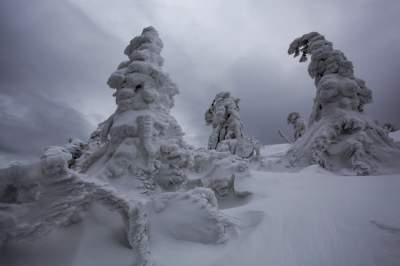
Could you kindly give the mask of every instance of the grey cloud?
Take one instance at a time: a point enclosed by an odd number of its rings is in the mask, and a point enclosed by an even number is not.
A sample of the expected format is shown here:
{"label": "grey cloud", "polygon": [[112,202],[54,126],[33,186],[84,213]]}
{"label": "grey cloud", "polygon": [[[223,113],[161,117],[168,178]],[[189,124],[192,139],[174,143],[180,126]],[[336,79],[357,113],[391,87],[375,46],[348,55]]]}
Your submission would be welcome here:
{"label": "grey cloud", "polygon": [[95,123],[103,118],[102,111],[95,112],[100,109],[113,110],[114,106],[110,96],[112,92],[107,87],[105,83],[108,74],[117,62],[119,55],[110,55],[109,51],[121,49],[122,45],[113,37],[103,32],[96,26],[80,11],[73,6],[65,2],[42,0],[37,1],[5,0],[0,3],[0,21],[1,50],[0,59],[0,156],[10,158],[21,159],[39,154],[46,146],[65,143],[68,137],[87,138]]}
{"label": "grey cloud", "polygon": [[[89,130],[89,124],[80,113],[62,103],[56,102],[36,94],[26,94],[22,95],[14,96],[12,98],[0,96],[0,100],[3,100],[3,107],[0,111],[0,126],[1,130],[0,139],[0,151],[11,157],[20,158],[24,159],[39,154],[46,146],[66,143],[68,137],[86,138]],[[4,101],[10,101],[8,109],[4,104]]]}

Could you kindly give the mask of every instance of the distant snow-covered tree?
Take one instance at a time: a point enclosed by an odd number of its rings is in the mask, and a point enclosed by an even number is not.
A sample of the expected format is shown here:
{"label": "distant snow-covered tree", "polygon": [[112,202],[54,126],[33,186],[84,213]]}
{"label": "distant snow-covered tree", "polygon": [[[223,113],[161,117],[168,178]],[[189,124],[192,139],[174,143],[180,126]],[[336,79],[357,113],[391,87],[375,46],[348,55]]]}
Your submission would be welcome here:
{"label": "distant snow-covered tree", "polygon": [[209,138],[208,147],[210,150],[229,151],[233,154],[235,154],[243,158],[258,157],[260,148],[258,141],[253,138],[245,136],[243,132],[243,124],[240,118],[239,111],[239,98],[232,97],[229,92],[222,92],[217,94],[211,105],[205,113],[205,118],[206,124],[212,126],[212,132]]}
{"label": "distant snow-covered tree", "polygon": [[294,135],[294,141],[295,141],[304,135],[305,129],[306,129],[304,121],[301,118],[300,114],[297,112],[292,112],[288,114],[287,121],[289,125],[290,123],[293,127]]}

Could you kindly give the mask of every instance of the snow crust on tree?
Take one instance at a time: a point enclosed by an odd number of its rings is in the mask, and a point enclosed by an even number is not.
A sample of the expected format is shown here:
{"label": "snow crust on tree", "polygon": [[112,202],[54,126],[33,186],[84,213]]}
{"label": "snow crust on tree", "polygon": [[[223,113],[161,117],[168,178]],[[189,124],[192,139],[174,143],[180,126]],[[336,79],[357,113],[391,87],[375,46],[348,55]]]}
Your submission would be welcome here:
{"label": "snow crust on tree", "polygon": [[[187,146],[182,139],[183,133],[176,121],[169,113],[174,104],[173,98],[178,92],[177,87],[161,69],[163,60],[160,54],[163,44],[156,31],[152,26],[144,29],[141,35],[134,38],[126,48],[124,52],[130,60],[121,63],[116,71],[112,73],[108,81],[108,85],[115,90],[117,109],[92,135],[92,139],[97,141],[99,147],[89,155],[85,154],[84,160],[78,163],[82,166],[82,170],[85,171],[92,167],[94,162],[100,162],[104,165],[96,175],[100,175],[105,179],[131,175],[136,176],[142,176],[153,174],[166,167],[161,160],[162,156],[172,150],[186,148]],[[185,181],[179,177],[179,173],[175,173],[175,182],[181,182]]]}
{"label": "snow crust on tree", "polygon": [[229,92],[219,92],[216,96],[211,105],[205,114],[205,118],[206,124],[212,126],[212,132],[209,138],[208,147],[211,150],[224,151],[228,151],[243,158],[252,158],[250,157],[259,158],[260,143],[255,139],[244,135],[243,128],[243,124],[240,118],[239,111],[239,98],[232,97]]}
{"label": "snow crust on tree", "polygon": [[292,112],[288,114],[287,121],[289,125],[290,123],[293,127],[293,131],[294,133],[293,137],[294,141],[295,141],[302,136],[303,136],[306,128],[305,124],[300,115],[298,112]]}
{"label": "snow crust on tree", "polygon": [[354,76],[353,65],[341,51],[334,49],[332,43],[326,40],[324,36],[316,32],[311,32],[296,39],[291,43],[288,52],[296,57],[300,55],[300,62],[305,62],[311,56],[311,61],[308,67],[308,73],[315,80],[316,92],[313,108],[308,123],[307,131],[304,136],[295,143],[286,156],[291,166],[305,166],[316,163],[332,171],[348,170],[359,175],[367,175],[393,171],[398,168],[397,161],[400,157],[400,150],[377,123],[364,114],[364,106],[372,101],[372,92],[366,85],[364,81]]}

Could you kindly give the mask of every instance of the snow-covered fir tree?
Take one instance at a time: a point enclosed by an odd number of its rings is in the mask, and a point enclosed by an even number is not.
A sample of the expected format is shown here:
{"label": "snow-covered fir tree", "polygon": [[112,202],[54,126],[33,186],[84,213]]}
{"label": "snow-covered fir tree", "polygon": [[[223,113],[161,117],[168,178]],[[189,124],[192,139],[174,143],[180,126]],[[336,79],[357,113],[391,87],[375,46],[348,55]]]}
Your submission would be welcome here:
{"label": "snow-covered fir tree", "polygon": [[304,62],[311,56],[311,61],[308,67],[308,73],[315,80],[316,94],[312,110],[305,135],[296,142],[286,155],[291,166],[304,166],[316,163],[329,170],[338,171],[345,169],[350,170],[359,175],[367,175],[385,172],[390,172],[397,168],[400,155],[400,148],[388,137],[383,128],[365,114],[364,106],[372,101],[372,92],[366,85],[364,81],[354,76],[353,65],[340,50],[334,49],[332,43],[326,40],[324,36],[316,32],[311,32],[296,39],[291,43],[288,52],[296,57],[300,55],[300,62]]}

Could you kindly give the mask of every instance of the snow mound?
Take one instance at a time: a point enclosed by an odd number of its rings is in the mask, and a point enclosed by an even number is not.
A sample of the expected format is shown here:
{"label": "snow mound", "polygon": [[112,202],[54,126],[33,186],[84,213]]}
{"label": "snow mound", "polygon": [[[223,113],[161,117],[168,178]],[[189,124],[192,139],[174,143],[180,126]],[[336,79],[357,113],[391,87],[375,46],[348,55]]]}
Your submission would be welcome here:
{"label": "snow mound", "polygon": [[230,227],[234,226],[218,209],[217,200],[214,194],[210,189],[202,188],[197,188],[186,192],[179,192],[163,193],[154,199],[154,211],[152,219],[152,230],[161,234],[167,234],[177,240],[189,241],[203,243],[224,243],[229,237],[227,233]]}

